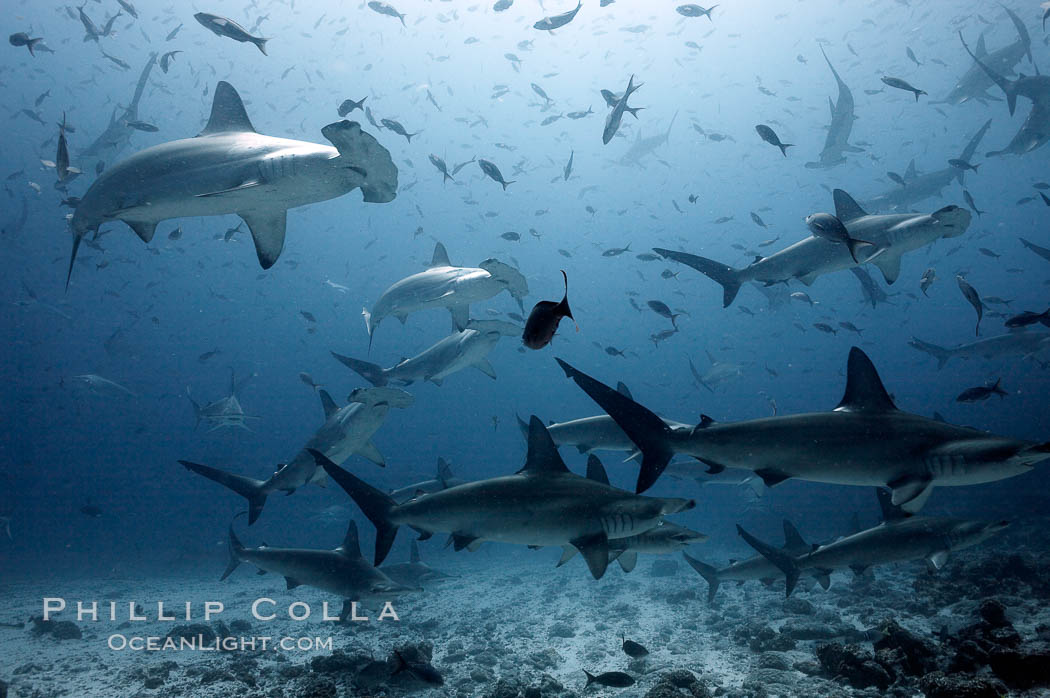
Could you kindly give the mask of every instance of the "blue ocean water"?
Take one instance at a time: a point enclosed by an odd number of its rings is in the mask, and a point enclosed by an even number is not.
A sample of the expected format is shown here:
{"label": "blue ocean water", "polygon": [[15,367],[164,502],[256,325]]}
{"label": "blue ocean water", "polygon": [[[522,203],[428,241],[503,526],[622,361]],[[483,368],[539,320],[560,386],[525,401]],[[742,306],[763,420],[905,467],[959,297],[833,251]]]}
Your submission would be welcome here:
{"label": "blue ocean water", "polygon": [[[285,2],[208,6],[268,39],[267,53],[206,31],[187,5],[141,1],[114,21],[111,35],[88,42],[74,6],[20,2],[6,9],[8,31],[43,37],[53,52],[6,46],[0,66],[8,113],[2,151],[3,331],[0,513],[10,513],[10,539],[0,532],[4,577],[26,580],[195,571],[216,578],[225,563],[226,528],[244,500],[178,465],[180,458],[263,479],[294,456],[324,421],[320,398],[298,375],[305,371],[341,404],[366,382],[331,357],[332,351],[389,367],[448,335],[449,313],[434,309],[384,321],[370,346],[362,315],[392,283],[424,269],[440,241],[457,267],[495,258],[520,270],[529,283],[523,310],[506,293],[470,306],[474,319],[499,319],[561,296],[564,269],[575,321],[564,320],[549,348],[526,351],[515,336],[502,339],[489,357],[498,379],[469,368],[437,384],[413,383],[414,406],[391,411],[374,438],[386,468],[354,455],[344,467],[384,491],[432,476],[439,456],[467,481],[511,473],[526,461],[516,415],[560,422],[603,412],[554,363],[557,356],[610,385],[623,380],[639,404],[691,425],[704,414],[722,422],[833,409],[841,398],[850,346],[868,353],[900,409],[1036,443],[1047,439],[1047,352],[938,363],[908,344],[913,337],[946,347],[974,341],[976,315],[954,281],[960,273],[987,299],[979,339],[1005,333],[1008,316],[1047,308],[1048,262],[1020,244],[1019,236],[1048,248],[1048,209],[1035,185],[1050,178],[1046,150],[985,158],[1011,140],[1032,106],[1023,96],[1013,117],[993,85],[989,99],[937,105],[971,64],[956,33],[993,51],[1019,39],[1003,8],[977,2],[731,3],[704,17],[686,17],[668,3],[585,2],[570,24],[548,33],[532,23],[573,7],[520,0],[501,13],[487,3],[401,2],[404,24],[361,3]],[[60,192],[51,167],[64,114],[71,163],[128,103],[149,55],[176,51],[167,72],[152,68],[137,114],[157,132],[136,131],[107,169],[151,146],[196,135],[206,123],[218,80],[234,85],[259,133],[318,143],[342,100],[364,98],[374,116],[403,123],[410,140],[349,114],[388,151],[398,170],[397,198],[386,204],[363,203],[359,192],[289,210],[286,245],[272,269],[260,270],[248,232],[232,215],[165,220],[147,246],[120,221],[106,222],[93,245],[81,245],[66,291],[71,236],[62,199],[84,195],[97,176],[93,165]],[[830,189],[842,189],[862,203],[899,186],[886,174],[943,170],[988,118],[993,120],[963,180],[900,210],[932,213],[971,194],[978,208],[964,234],[906,253],[899,278],[889,286],[875,265],[864,265],[889,298],[873,308],[848,270],[768,287],[775,293],[805,292],[813,302],[788,298],[775,307],[749,283],[726,309],[717,283],[681,263],[637,259],[654,247],[690,252],[739,268],[809,236],[805,216],[834,209]],[[703,553],[719,559],[747,553],[735,526],[776,541],[784,517],[816,541],[845,533],[855,512],[866,526],[879,520],[871,489],[789,480],[772,488],[702,486],[664,476],[647,494],[694,497],[698,506],[673,520],[711,536]],[[270,497],[260,521],[243,537],[284,547],[334,547],[355,518],[369,558],[375,528],[338,486],[331,484]],[[1047,474],[1038,466],[1025,475],[978,486],[936,488],[922,513],[1033,524],[1045,517]],[[831,169],[806,168],[823,146],[836,85],[820,47],[854,94],[856,117],[850,141],[860,149]],[[251,380],[237,393],[250,429],[196,427],[189,395],[202,404],[227,396],[231,372]],[[599,90],[622,93],[632,75],[639,84],[616,137],[602,145],[607,106]],[[1047,43],[1033,3],[1007,3],[1026,24],[1035,65],[1047,65]],[[505,190],[471,163],[445,183],[429,154],[455,165],[475,157],[491,160],[513,184]],[[633,490],[638,468],[621,453],[598,451],[614,485]],[[709,391],[694,381],[688,361],[704,374],[712,358],[738,367]],[[962,390],[999,381],[1007,395],[973,403],[956,402]],[[660,299],[676,312],[678,332],[657,343],[651,336],[673,326],[645,304]],[[105,376],[134,394],[85,390],[76,375]],[[587,575],[579,561],[554,571],[555,553],[541,550],[535,559],[556,575]],[[667,138],[636,162],[623,157],[637,140],[664,134]],[[883,75],[899,76],[930,94],[918,99],[882,84]],[[82,9],[101,27],[121,6],[91,1]],[[754,132],[767,123],[789,147],[786,157]],[[561,451],[570,470],[582,472],[587,457],[569,446]],[[421,545],[427,559],[453,558],[436,539]],[[926,295],[918,285],[928,267],[938,276]],[[391,559],[407,556],[408,536],[401,534]],[[1025,56],[1015,69],[1035,72]]]}

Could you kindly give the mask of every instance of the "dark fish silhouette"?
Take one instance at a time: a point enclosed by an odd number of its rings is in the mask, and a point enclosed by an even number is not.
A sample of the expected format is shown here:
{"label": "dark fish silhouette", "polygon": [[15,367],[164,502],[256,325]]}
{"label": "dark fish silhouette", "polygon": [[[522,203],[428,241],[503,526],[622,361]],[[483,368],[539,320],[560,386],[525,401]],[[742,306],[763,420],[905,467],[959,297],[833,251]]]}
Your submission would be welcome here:
{"label": "dark fish silhouette", "polygon": [[962,293],[967,300],[975,309],[977,316],[977,322],[975,328],[975,335],[979,335],[979,328],[980,322],[983,316],[983,305],[978,292],[959,274],[956,278],[959,287]]}
{"label": "dark fish silhouette", "polygon": [[622,648],[625,654],[633,658],[639,658],[649,655],[649,651],[643,646],[637,642],[626,640],[625,635],[622,635]]}
{"label": "dark fish silhouette", "polygon": [[567,317],[575,321],[567,300],[567,274],[562,270],[563,277],[565,281],[565,294],[560,302],[546,301],[540,301],[533,308],[526,322],[522,338],[524,345],[529,348],[536,350],[541,349],[550,343],[563,317]]}
{"label": "dark fish silhouette", "polygon": [[1000,399],[1009,394],[1001,388],[1001,378],[998,378],[992,386],[980,386],[969,388],[965,390],[956,397],[957,402],[973,402],[984,401],[994,394],[1000,395]]}
{"label": "dark fish silhouette", "polygon": [[782,143],[776,133],[768,125],[760,124],[755,127],[756,131],[764,141],[781,149],[782,154],[786,157],[786,148],[793,147],[794,144]]}

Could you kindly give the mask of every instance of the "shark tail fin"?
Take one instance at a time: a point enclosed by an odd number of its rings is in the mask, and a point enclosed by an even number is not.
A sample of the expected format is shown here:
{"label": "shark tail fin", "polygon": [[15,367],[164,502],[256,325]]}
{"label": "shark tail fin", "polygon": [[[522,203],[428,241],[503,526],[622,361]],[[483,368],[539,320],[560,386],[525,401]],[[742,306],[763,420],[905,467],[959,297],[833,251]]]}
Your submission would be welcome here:
{"label": "shark tail fin", "polygon": [[226,568],[219,581],[225,581],[230,575],[239,565],[241,561],[240,553],[245,549],[236,536],[231,522],[229,529],[229,560]]}
{"label": "shark tail fin", "polygon": [[65,287],[67,293],[73,268],[81,241],[82,241],[82,236],[74,233],[73,242]]}
{"label": "shark tail fin", "polygon": [[397,503],[386,494],[356,477],[327,458],[323,453],[311,448],[307,450],[314,458],[317,465],[322,468],[346,491],[376,528],[376,539],[374,564],[377,568],[387,556],[396,536],[398,526],[390,521],[390,513]]}
{"label": "shark tail fin", "polygon": [[708,603],[710,603],[714,598],[720,583],[717,572],[717,569],[696,559],[691,557],[686,552],[682,555],[690,566],[705,579],[709,586],[708,591]]}
{"label": "shark tail fin", "polygon": [[[959,37],[966,51],[971,57],[981,68],[1003,91],[1006,96],[1010,115],[1013,116],[1016,108],[1017,88],[1017,83],[1008,79],[992,70],[974,54],[966,43],[960,30]],[[916,94],[916,101],[918,98],[918,94]]]}
{"label": "shark tail fin", "polygon": [[556,360],[567,376],[576,382],[579,387],[610,415],[642,453],[642,462],[636,486],[636,493],[642,493],[651,487],[662,473],[674,454],[670,441],[671,431],[664,421],[654,413],[613,389],[576,369],[560,359]]}
{"label": "shark tail fin", "polygon": [[248,500],[249,510],[249,525],[253,524],[258,518],[266,502],[267,493],[262,490],[263,481],[230,473],[204,465],[182,460],[177,461],[189,470],[214,481],[241,495]]}
{"label": "shark tail fin", "polygon": [[516,182],[516,180],[510,180],[512,181],[507,181],[501,182],[504,191],[506,191],[507,187],[511,184],[512,184]]}
{"label": "shark tail fin", "polygon": [[653,248],[655,252],[666,258],[685,264],[699,271],[721,285],[724,293],[723,306],[727,307],[731,305],[741,288],[740,270],[718,262],[697,255],[660,248]]}
{"label": "shark tail fin", "polygon": [[334,358],[349,368],[357,373],[374,386],[378,387],[382,387],[386,385],[388,381],[381,366],[371,363],[344,356],[334,352],[330,352]]}
{"label": "shark tail fin", "polygon": [[943,368],[951,356],[951,350],[913,337],[909,344],[914,348],[934,356],[938,362],[938,370]]}
{"label": "shark tail fin", "polygon": [[253,44],[257,46],[257,47],[264,55],[268,55],[266,49],[266,44],[269,39],[259,38],[253,38],[251,40]]}
{"label": "shark tail fin", "polygon": [[[786,149],[789,147],[794,147],[794,144],[785,143],[781,143],[778,145],[784,157],[787,157]],[[916,98],[917,100],[917,95]]]}
{"label": "shark tail fin", "polygon": [[792,556],[761,541],[754,537],[738,525],[737,530],[747,543],[781,570],[786,576],[786,597],[790,596],[798,581],[800,574],[798,565]]}

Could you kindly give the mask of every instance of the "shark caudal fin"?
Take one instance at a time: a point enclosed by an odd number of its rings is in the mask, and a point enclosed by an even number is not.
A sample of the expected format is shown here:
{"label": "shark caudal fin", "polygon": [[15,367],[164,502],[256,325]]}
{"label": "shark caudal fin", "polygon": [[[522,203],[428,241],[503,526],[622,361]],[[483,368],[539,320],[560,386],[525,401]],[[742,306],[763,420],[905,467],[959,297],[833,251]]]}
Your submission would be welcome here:
{"label": "shark caudal fin", "polygon": [[74,233],[72,246],[70,260],[67,272],[67,277],[65,285],[65,290],[67,293],[73,268],[82,239],[81,235]]}
{"label": "shark caudal fin", "polygon": [[374,566],[378,567],[386,558],[394,541],[399,526],[389,521],[390,511],[398,504],[386,494],[356,477],[327,458],[323,453],[311,448],[306,450],[313,456],[318,467],[323,467],[328,474],[354,501],[376,528],[376,536]]}
{"label": "shark caudal fin", "polygon": [[239,565],[241,561],[241,553],[245,548],[234,534],[232,521],[229,526],[229,559],[228,564],[219,581],[225,581]]}
{"label": "shark caudal fin", "polygon": [[640,494],[650,488],[660,476],[675,453],[670,444],[670,429],[659,416],[620,393],[576,369],[560,359],[555,359],[568,377],[575,381],[579,387],[610,415],[642,453],[642,462],[635,491]]}
{"label": "shark caudal fin", "polygon": [[702,273],[718,283],[723,287],[724,296],[723,301],[723,307],[730,307],[741,287],[740,270],[729,266],[697,255],[660,248],[653,248],[653,250],[665,258],[679,262],[691,267]]}
{"label": "shark caudal fin", "polygon": [[[985,123],[975,134],[968,143],[958,158],[964,162],[970,162],[984,136],[990,127],[992,120],[988,119]],[[956,179],[960,185],[964,184],[964,175],[966,170],[962,168],[956,168]]]}
{"label": "shark caudal fin", "polygon": [[1006,96],[1010,115],[1013,116],[1016,108],[1017,90],[1017,85],[1016,81],[1012,81],[997,73],[990,68],[970,50],[962,35],[960,30],[958,34],[961,42],[967,52],[977,64],[1002,90]]}
{"label": "shark caudal fin", "polygon": [[937,359],[938,365],[938,370],[942,369],[951,357],[952,353],[949,349],[913,337],[908,343],[908,345],[918,350],[929,354]]}
{"label": "shark caudal fin", "polygon": [[258,518],[266,502],[267,494],[263,489],[264,481],[237,475],[204,465],[182,460],[177,461],[189,470],[216,482],[239,494],[248,500],[249,510],[249,525],[253,524]]}
{"label": "shark caudal fin", "polygon": [[334,352],[330,352],[334,358],[358,374],[374,386],[379,387],[385,386],[388,382],[384,373],[384,369],[379,365],[345,356]]}
{"label": "shark caudal fin", "polygon": [[717,570],[715,567],[705,564],[683,552],[683,557],[692,568],[705,579],[709,586],[707,599],[708,603],[712,603],[720,583]]}
{"label": "shark caudal fin", "polygon": [[738,533],[748,544],[782,571],[786,578],[786,598],[790,596],[799,579],[800,573],[798,565],[792,556],[759,540],[737,525]]}

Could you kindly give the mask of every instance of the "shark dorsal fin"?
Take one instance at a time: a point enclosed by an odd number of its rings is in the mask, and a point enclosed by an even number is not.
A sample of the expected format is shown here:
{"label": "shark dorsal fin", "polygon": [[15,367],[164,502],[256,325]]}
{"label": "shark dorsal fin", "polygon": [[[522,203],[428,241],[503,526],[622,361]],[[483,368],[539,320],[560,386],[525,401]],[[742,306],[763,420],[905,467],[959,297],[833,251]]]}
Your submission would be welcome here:
{"label": "shark dorsal fin", "polygon": [[916,178],[917,172],[915,165],[915,161],[913,158],[906,169],[904,176],[904,180],[910,180]]}
{"label": "shark dorsal fin", "polygon": [[796,527],[789,521],[786,518],[783,522],[783,530],[785,543],[784,550],[806,550],[810,547],[801,536]]}
{"label": "shark dorsal fin", "polygon": [[888,490],[880,487],[876,487],[876,494],[881,510],[884,523],[899,520],[907,517],[908,515],[901,507],[892,503],[892,493]]}
{"label": "shark dorsal fin", "polygon": [[448,267],[452,266],[445,247],[441,242],[436,243],[432,259],[428,267]]}
{"label": "shark dorsal fin", "polygon": [[893,411],[897,409],[892,399],[887,392],[871,360],[863,351],[856,347],[852,347],[849,354],[847,368],[847,381],[844,395],[835,411],[870,412],[880,412]]}
{"label": "shark dorsal fin", "polygon": [[546,428],[538,417],[534,415],[530,417],[528,439],[528,451],[525,465],[517,472],[531,474],[556,474],[569,472]]}
{"label": "shark dorsal fin", "polygon": [[978,41],[975,48],[975,54],[978,58],[982,58],[987,55],[987,51],[986,47],[985,36],[983,32],[979,37]]}
{"label": "shark dorsal fin", "polygon": [[605,468],[599,459],[593,454],[589,454],[587,464],[587,471],[586,475],[587,479],[606,485],[610,484]]}
{"label": "shark dorsal fin", "polygon": [[410,547],[410,563],[415,564],[419,564],[421,560],[418,547],[416,540],[412,540]]}
{"label": "shark dorsal fin", "polygon": [[627,386],[621,381],[617,383],[617,392],[626,397],[633,400],[633,396]]}
{"label": "shark dorsal fin", "polygon": [[447,482],[453,478],[453,470],[446,460],[438,456],[438,478],[441,482],[442,487],[447,488],[451,486]]}
{"label": "shark dorsal fin", "polygon": [[203,136],[226,132],[242,132],[257,133],[250,121],[240,97],[236,90],[228,83],[221,80],[216,86],[210,118],[206,126],[199,135]]}
{"label": "shark dorsal fin", "polygon": [[841,189],[834,189],[833,196],[837,218],[844,223],[863,217],[868,215],[850,195]]}
{"label": "shark dorsal fin", "polygon": [[355,520],[350,520],[347,531],[340,549],[343,554],[352,558],[358,558],[362,557],[361,553],[357,526]]}
{"label": "shark dorsal fin", "polygon": [[714,419],[708,415],[704,414],[701,414],[700,419],[695,428],[701,429],[705,429],[715,423]]}
{"label": "shark dorsal fin", "polygon": [[326,420],[328,419],[340,409],[328,392],[321,388],[318,392],[320,397]]}

